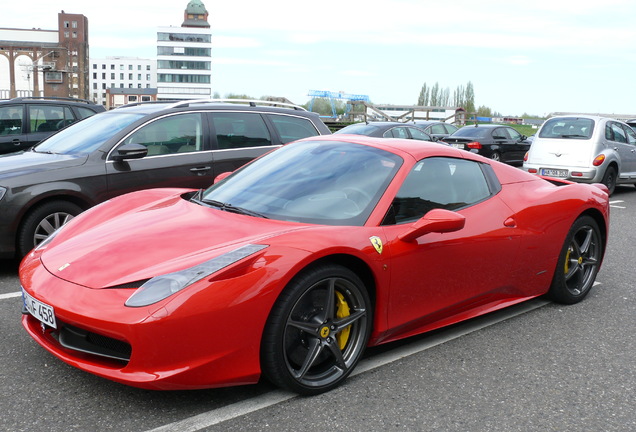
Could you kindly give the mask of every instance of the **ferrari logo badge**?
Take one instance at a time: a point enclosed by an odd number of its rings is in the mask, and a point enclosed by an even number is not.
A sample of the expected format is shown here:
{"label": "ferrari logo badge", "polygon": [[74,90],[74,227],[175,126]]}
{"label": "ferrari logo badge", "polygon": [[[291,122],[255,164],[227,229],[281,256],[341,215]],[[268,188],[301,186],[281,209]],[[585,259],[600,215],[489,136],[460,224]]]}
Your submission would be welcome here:
{"label": "ferrari logo badge", "polygon": [[330,332],[330,331],[329,327],[325,326],[320,330],[320,334],[322,338],[325,338],[329,336]]}
{"label": "ferrari logo badge", "polygon": [[382,240],[378,237],[377,236],[373,236],[369,238],[369,239],[371,243],[374,247],[378,254],[382,254],[383,248]]}

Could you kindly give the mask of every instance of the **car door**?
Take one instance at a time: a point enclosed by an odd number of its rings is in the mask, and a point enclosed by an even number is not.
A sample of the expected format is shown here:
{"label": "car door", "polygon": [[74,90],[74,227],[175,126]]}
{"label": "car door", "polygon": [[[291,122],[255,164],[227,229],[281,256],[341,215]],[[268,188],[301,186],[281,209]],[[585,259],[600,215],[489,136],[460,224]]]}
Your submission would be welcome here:
{"label": "car door", "polygon": [[[170,115],[154,119],[138,128],[116,145],[109,155],[106,167],[109,197],[145,188],[166,187],[191,188],[207,188],[214,182],[213,153],[209,147],[207,119],[202,113],[193,112]],[[147,155],[138,159],[112,160],[118,149],[126,145],[140,145],[147,148]]]}
{"label": "car door", "polygon": [[502,161],[506,162],[510,162],[516,160],[515,157],[516,150],[513,144],[513,141],[508,131],[508,128],[502,127],[497,127],[492,132],[492,137],[494,145],[492,147],[493,151],[497,151],[501,156]]}
{"label": "car door", "polygon": [[4,154],[19,151],[30,146],[27,138],[25,117],[23,104],[2,104],[0,107],[0,154]]}
{"label": "car door", "polygon": [[384,138],[391,138],[391,137],[395,138],[410,139],[410,137],[407,128],[402,126],[398,126],[390,129],[386,131],[383,135]]}
{"label": "car door", "polygon": [[[416,164],[395,197],[384,229],[391,258],[391,294],[388,318],[389,326],[408,332],[429,325],[440,318],[491,303],[509,296],[509,290],[514,288],[511,282],[514,269],[518,266],[519,234],[511,222],[514,213],[495,195],[500,187],[493,179],[494,175],[488,165],[461,159],[435,157],[425,159]],[[440,208],[456,211],[466,218],[464,228],[456,232],[427,234],[410,242],[400,241],[399,236],[414,222],[433,208]],[[486,176],[488,169],[493,175]]]}
{"label": "car door", "polygon": [[628,133],[628,128],[623,128],[623,125],[617,122],[612,121],[608,121],[606,128],[606,138],[609,140],[607,144],[619,155],[621,164],[619,176],[621,179],[630,178],[636,170],[636,146],[634,141],[633,130],[631,137]]}
{"label": "car door", "polygon": [[221,173],[234,171],[255,158],[279,146],[279,144],[273,137],[262,114],[257,112],[212,111],[207,113],[211,127],[212,143],[214,164],[213,171],[215,176]]}
{"label": "car door", "polygon": [[519,162],[523,161],[524,156],[530,147],[530,143],[524,139],[523,135],[513,128],[505,128],[510,138],[510,142],[509,146],[511,150],[509,152],[510,156],[510,160],[515,162]]}

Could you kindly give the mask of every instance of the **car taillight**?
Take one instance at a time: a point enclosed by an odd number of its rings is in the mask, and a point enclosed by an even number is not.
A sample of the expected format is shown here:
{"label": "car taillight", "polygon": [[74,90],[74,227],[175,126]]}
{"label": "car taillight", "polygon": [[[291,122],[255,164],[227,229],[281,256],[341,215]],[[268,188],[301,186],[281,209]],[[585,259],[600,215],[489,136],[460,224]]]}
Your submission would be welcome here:
{"label": "car taillight", "polygon": [[528,159],[528,152],[526,152],[524,156],[523,160],[525,163]]}
{"label": "car taillight", "polygon": [[537,173],[537,169],[533,168],[529,168],[528,171],[530,173],[535,174]]}
{"label": "car taillight", "polygon": [[593,166],[598,166],[602,165],[605,159],[605,155],[602,154],[598,156],[593,160]]}
{"label": "car taillight", "polygon": [[474,142],[470,142],[466,144],[467,147],[473,149],[481,149],[482,147],[481,143],[476,141]]}

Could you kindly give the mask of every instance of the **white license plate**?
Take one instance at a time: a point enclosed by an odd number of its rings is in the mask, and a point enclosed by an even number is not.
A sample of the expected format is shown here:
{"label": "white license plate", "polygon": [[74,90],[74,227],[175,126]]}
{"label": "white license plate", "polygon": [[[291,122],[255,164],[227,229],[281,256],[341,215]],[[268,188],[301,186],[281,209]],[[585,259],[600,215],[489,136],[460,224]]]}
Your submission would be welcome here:
{"label": "white license plate", "polygon": [[22,293],[24,304],[29,313],[43,323],[51,327],[56,328],[56,323],[54,311],[53,307],[35,299],[31,296],[22,288]]}
{"label": "white license plate", "polygon": [[451,147],[457,148],[460,149],[464,149],[464,145],[462,144],[455,143],[451,143]]}
{"label": "white license plate", "polygon": [[568,170],[552,169],[542,169],[541,172],[542,175],[552,177],[566,178],[568,175]]}

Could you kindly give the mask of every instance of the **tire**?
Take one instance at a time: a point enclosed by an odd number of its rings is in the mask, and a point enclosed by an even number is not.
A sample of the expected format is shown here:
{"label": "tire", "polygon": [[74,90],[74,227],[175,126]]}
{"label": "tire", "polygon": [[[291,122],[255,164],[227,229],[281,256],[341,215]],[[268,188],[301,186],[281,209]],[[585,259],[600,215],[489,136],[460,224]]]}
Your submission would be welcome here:
{"label": "tire", "polygon": [[609,166],[611,167],[608,167],[605,173],[601,182],[606,185],[609,191],[610,196],[614,193],[617,181],[616,170],[613,166]]}
{"label": "tire", "polygon": [[490,158],[496,161],[501,162],[501,154],[499,152],[495,151],[491,154]]}
{"label": "tire", "polygon": [[561,251],[551,286],[548,293],[548,297],[557,302],[565,304],[572,304],[577,303],[585,298],[593,286],[603,255],[603,245],[598,225],[594,219],[588,216],[583,216],[576,220],[569,231]]}
{"label": "tire", "polygon": [[18,232],[17,245],[18,254],[22,257],[26,255],[31,249],[38,245],[57,229],[77,215],[83,210],[77,205],[67,201],[53,201],[41,205],[33,209],[27,216],[22,223]]}
{"label": "tire", "polygon": [[272,309],[265,328],[261,348],[261,363],[264,376],[276,385],[304,395],[313,395],[328,391],[340,385],[354,369],[364,351],[370,335],[372,322],[372,310],[369,296],[360,278],[350,270],[338,265],[326,264],[312,268],[301,273],[285,288]]}

